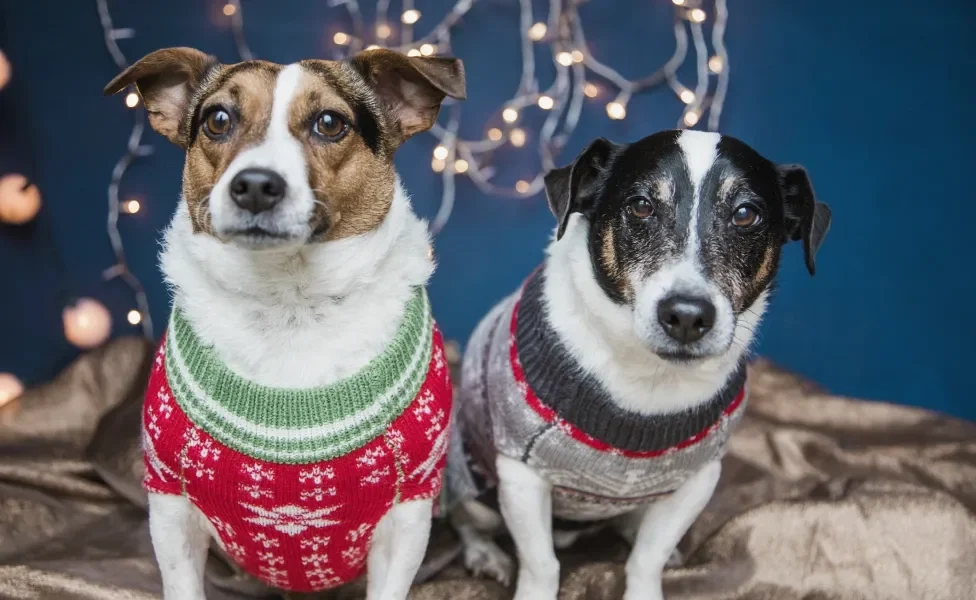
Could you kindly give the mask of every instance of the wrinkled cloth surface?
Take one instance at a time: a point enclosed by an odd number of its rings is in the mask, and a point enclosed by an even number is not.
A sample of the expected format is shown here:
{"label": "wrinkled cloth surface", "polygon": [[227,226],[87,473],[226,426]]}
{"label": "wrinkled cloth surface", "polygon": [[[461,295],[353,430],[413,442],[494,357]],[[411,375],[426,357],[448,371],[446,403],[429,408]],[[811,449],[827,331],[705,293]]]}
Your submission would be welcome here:
{"label": "wrinkled cloth surface", "polygon": [[[834,396],[762,360],[750,366],[751,397],[747,413],[732,437],[718,491],[680,545],[684,564],[665,573],[665,596],[670,600],[805,600],[852,599],[971,600],[976,598],[976,425],[916,409]],[[152,348],[140,339],[122,338],[77,360],[56,381],[29,391],[0,410],[0,599],[158,599],[161,587],[148,533],[139,444],[140,409]],[[608,531],[560,553],[563,600],[616,600],[622,597],[627,545]],[[414,600],[508,600],[513,592],[494,582],[470,577],[461,566],[456,538],[444,524],[438,522]],[[208,566],[208,598],[285,598],[234,571],[215,548]],[[361,582],[327,594],[290,598],[360,599],[364,594]]]}

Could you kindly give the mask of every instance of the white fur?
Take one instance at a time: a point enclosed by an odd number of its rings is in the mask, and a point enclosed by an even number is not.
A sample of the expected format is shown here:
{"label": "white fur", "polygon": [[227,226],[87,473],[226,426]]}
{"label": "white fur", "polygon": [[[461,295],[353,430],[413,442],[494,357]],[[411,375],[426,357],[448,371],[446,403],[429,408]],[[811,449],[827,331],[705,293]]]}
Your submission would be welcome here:
{"label": "white fur", "polygon": [[664,600],[661,582],[663,570],[678,543],[706,505],[715,490],[721,471],[721,463],[716,460],[706,465],[668,497],[648,507],[642,518],[636,539],[626,565],[627,589],[623,600]]}
{"label": "white fur", "polygon": [[[216,231],[256,225],[294,237],[296,242],[262,250],[248,249],[246,244],[224,243],[207,234],[194,234],[187,205],[182,202],[166,234],[160,263],[178,305],[204,343],[211,345],[230,369],[261,385],[283,388],[303,388],[327,385],[360,371],[390,343],[416,286],[425,284],[433,270],[426,225],[413,214],[407,195],[397,180],[391,207],[383,222],[373,231],[337,241],[306,245],[309,213],[316,199],[309,188],[300,144],[289,134],[286,123],[287,108],[301,74],[300,66],[290,65],[279,73],[267,139],[239,155],[211,193],[210,210]],[[150,494],[150,527],[162,574],[165,600],[203,600],[203,567],[210,538],[219,539],[203,514],[184,497]],[[429,534],[432,509],[429,499],[397,505],[385,516],[374,534],[369,559],[369,600],[404,600],[423,558]],[[226,190],[232,174],[251,165],[275,169],[286,178],[288,193],[273,215],[251,215],[233,205]]]}

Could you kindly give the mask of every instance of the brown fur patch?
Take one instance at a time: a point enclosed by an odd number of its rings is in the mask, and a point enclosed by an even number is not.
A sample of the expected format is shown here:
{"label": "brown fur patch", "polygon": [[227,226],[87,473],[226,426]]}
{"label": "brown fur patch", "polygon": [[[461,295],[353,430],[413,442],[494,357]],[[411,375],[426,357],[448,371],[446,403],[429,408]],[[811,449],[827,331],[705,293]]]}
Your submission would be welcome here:
{"label": "brown fur patch", "polygon": [[772,277],[774,273],[776,254],[776,248],[770,245],[766,249],[763,261],[760,265],[755,280],[759,283],[768,282]]}
{"label": "brown fur patch", "polygon": [[[391,153],[372,151],[363,137],[353,104],[364,92],[361,83],[351,79],[337,64],[326,61],[315,61],[314,67],[304,73],[289,112],[289,127],[293,135],[303,143],[308,169],[309,183],[318,202],[315,209],[313,228],[329,227],[325,239],[332,240],[353,236],[373,230],[383,221],[392,203],[395,177]],[[351,128],[339,142],[326,142],[308,134],[314,119],[324,110],[331,110],[343,116]]]}
{"label": "brown fur patch", "polygon": [[201,131],[196,133],[188,149],[183,174],[183,196],[188,205],[194,232],[212,233],[209,208],[209,193],[229,165],[242,150],[258,143],[264,138],[270,121],[276,75],[280,70],[281,66],[259,61],[253,61],[223,68],[205,89],[198,91],[197,105],[190,109],[195,115],[203,115],[211,108],[219,105],[234,115],[234,128],[229,137],[221,141],[212,140]]}
{"label": "brown fur patch", "polygon": [[612,225],[609,223],[604,226],[600,251],[600,260],[606,274],[623,298],[629,299],[633,296],[631,288],[623,274],[617,255],[615,243],[615,238]]}

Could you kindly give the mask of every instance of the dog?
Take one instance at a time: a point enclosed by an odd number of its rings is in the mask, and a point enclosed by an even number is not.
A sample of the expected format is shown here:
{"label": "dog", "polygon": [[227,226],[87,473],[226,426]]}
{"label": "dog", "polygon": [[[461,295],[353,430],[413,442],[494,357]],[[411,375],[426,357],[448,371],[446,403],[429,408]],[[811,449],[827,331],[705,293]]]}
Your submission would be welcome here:
{"label": "dog", "polygon": [[104,90],[108,95],[136,85],[153,128],[185,151],[181,202],[165,234],[160,264],[174,296],[173,312],[151,374],[142,420],[151,534],[166,600],[204,599],[204,562],[212,538],[241,568],[272,587],[304,592],[337,587],[366,571],[369,600],[404,600],[424,555],[446,453],[452,394],[441,337],[432,319],[424,287],[434,267],[426,223],[416,217],[394,169],[393,154],[404,140],[433,126],[444,98],[465,98],[464,68],[456,58],[410,57],[384,49],[362,52],[344,61],[306,60],[285,66],[256,60],[226,66],[194,48],[168,48],[151,53],[115,77]]}
{"label": "dog", "polygon": [[677,545],[715,491],[729,434],[747,404],[745,357],[768,300],[785,242],[802,241],[807,269],[814,274],[815,255],[828,230],[832,212],[816,199],[806,170],[796,165],[777,166],[732,136],[686,130],[660,132],[625,146],[598,138],[570,164],[545,175],[546,197],[558,223],[544,262],[515,293],[494,307],[474,330],[463,359],[460,392],[455,408],[461,451],[452,451],[448,469],[453,489],[470,492],[450,516],[463,542],[466,566],[505,581],[511,576],[511,561],[488,536],[499,517],[476,494],[497,484],[499,510],[515,543],[519,565],[515,600],[554,600],[559,588],[559,565],[553,549],[610,522],[633,544],[626,566],[626,600],[663,599],[662,573]]}

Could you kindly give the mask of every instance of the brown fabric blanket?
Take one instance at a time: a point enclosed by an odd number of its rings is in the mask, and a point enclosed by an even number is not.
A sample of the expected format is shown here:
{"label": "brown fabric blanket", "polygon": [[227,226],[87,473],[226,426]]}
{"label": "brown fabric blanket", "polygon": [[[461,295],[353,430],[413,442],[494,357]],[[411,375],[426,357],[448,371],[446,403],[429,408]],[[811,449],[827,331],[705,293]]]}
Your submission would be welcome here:
{"label": "brown fabric blanket", "polygon": [[[976,425],[909,408],[832,396],[764,361],[751,366],[752,393],[748,413],[733,438],[718,492],[681,544],[685,564],[665,574],[665,592],[668,599],[725,600],[929,599],[964,600],[976,599]],[[151,349],[140,339],[120,339],[79,359],[54,382],[32,390],[0,411],[0,599],[157,599],[160,587],[149,538],[140,480],[139,431],[141,396]],[[607,600],[621,598],[626,545],[609,533],[581,541],[561,555],[563,600]],[[503,600],[512,592],[493,582],[471,578],[458,563],[456,539],[442,523],[435,530],[422,582],[411,597],[418,600]],[[208,566],[210,600],[283,597],[239,575],[215,552]],[[362,587],[354,585],[325,597],[362,598]]]}

